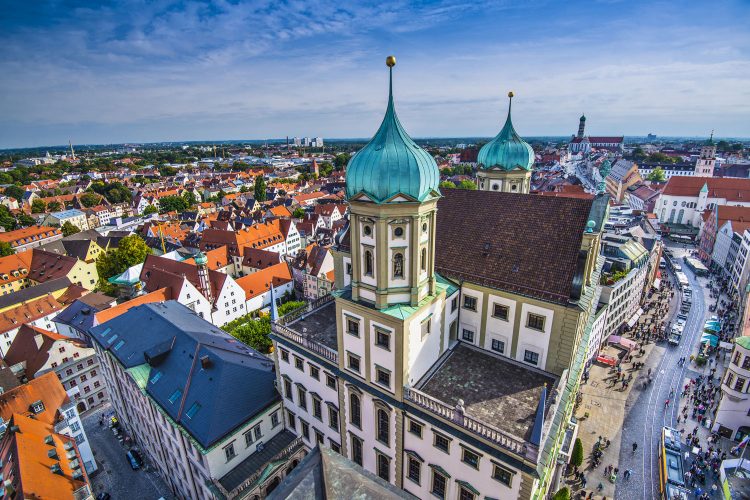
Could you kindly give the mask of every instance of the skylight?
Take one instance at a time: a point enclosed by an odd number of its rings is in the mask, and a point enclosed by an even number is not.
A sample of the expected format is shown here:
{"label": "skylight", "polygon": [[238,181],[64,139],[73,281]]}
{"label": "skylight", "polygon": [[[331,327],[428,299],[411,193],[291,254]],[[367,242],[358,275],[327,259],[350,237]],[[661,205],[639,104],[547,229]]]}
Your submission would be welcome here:
{"label": "skylight", "polygon": [[123,340],[119,340],[115,346],[114,345],[114,350],[118,350],[124,345],[125,341]]}
{"label": "skylight", "polygon": [[163,376],[162,372],[158,371],[156,371],[149,381],[153,384],[154,384]]}
{"label": "skylight", "polygon": [[169,400],[169,402],[173,404],[180,398],[181,394],[181,390],[177,389],[171,394],[168,400]]}
{"label": "skylight", "polygon": [[188,409],[188,410],[186,414],[187,417],[192,419],[195,415],[200,409],[201,407],[200,403],[196,402]]}

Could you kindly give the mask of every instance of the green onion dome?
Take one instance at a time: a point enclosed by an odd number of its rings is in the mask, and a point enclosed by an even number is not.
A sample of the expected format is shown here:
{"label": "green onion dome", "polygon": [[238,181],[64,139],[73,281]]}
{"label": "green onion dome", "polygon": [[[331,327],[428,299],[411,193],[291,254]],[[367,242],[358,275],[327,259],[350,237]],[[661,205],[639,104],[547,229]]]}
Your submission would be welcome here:
{"label": "green onion dome", "polygon": [[478,155],[479,168],[490,170],[502,169],[508,171],[517,169],[530,170],[534,163],[535,157],[532,147],[519,136],[514,129],[511,118],[511,105],[513,93],[509,91],[509,105],[507,118],[505,124],[499,134],[482,147]]}
{"label": "green onion dome", "polygon": [[377,203],[389,202],[400,195],[410,200],[422,201],[430,196],[439,196],[439,172],[436,162],[430,154],[421,148],[411,139],[402,126],[395,111],[392,88],[392,69],[396,59],[390,55],[386,62],[390,69],[388,106],[383,120],[377,132],[366,146],[355,154],[349,161],[346,172],[346,195],[349,200],[363,195]]}

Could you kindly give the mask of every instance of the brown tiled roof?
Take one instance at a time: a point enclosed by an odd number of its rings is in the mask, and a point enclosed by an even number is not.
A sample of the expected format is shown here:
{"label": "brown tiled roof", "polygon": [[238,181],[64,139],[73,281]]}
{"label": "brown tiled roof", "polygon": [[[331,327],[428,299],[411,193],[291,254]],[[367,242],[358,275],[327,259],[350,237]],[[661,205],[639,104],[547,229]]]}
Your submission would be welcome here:
{"label": "brown tiled roof", "polygon": [[[26,324],[24,324],[20,329],[8,350],[4,360],[10,366],[26,361],[25,373],[28,378],[32,378],[37,371],[42,368],[49,358],[49,351],[55,342],[61,340],[68,341],[82,347],[86,345],[79,340],[71,338],[43,329]],[[38,334],[40,336],[41,344],[37,345],[36,338]]]}
{"label": "brown tiled roof", "polygon": [[100,311],[95,314],[95,326],[101,324],[126,312],[133,307],[143,304],[150,303],[157,303],[172,300],[171,288],[162,288],[137,297],[107,309]]}
{"label": "brown tiled roof", "polygon": [[276,288],[293,280],[291,274],[288,264],[283,262],[237,279],[237,284],[241,286],[245,292],[247,300],[270,290],[271,282]]}
{"label": "brown tiled roof", "polygon": [[242,264],[244,266],[259,269],[263,269],[279,263],[281,261],[281,257],[279,253],[260,249],[245,247]]}
{"label": "brown tiled roof", "polygon": [[23,324],[31,322],[48,315],[54,312],[62,310],[63,306],[51,295],[47,295],[38,299],[24,303],[12,309],[0,313],[0,334],[18,328]]}
{"label": "brown tiled roof", "polygon": [[36,248],[32,250],[31,268],[29,274],[29,278],[40,283],[67,276],[73,268],[78,262],[77,258],[59,254]]}
{"label": "brown tiled roof", "polygon": [[669,179],[663,192],[665,195],[678,196],[688,196],[693,197],[698,196],[705,183],[709,188],[708,198],[723,198],[730,202],[750,202],[750,179],[736,178],[701,177],[685,176],[674,176]]}
{"label": "brown tiled roof", "polygon": [[[25,415],[20,412],[12,415],[12,425],[19,427],[19,432],[8,434],[2,444],[2,477],[13,478],[19,489],[15,494],[15,498],[43,499],[48,498],[77,498],[76,492],[85,486],[88,481],[77,446],[74,439],[54,432],[54,426]],[[76,455],[69,460],[66,456],[68,452],[65,447],[66,443],[71,443]],[[80,467],[74,471],[70,464],[76,459]],[[73,475],[77,470],[82,473],[81,479],[73,479]],[[56,465],[60,467],[60,473],[54,473],[50,468]],[[50,455],[50,450],[54,450],[56,455]]]}
{"label": "brown tiled roof", "polygon": [[[189,263],[176,261],[149,254],[144,263],[140,277],[148,291],[153,291],[164,287],[171,288],[174,297],[178,295],[183,279],[187,279],[192,285],[201,290],[197,266]],[[226,274],[208,269],[208,273],[214,301],[218,299],[221,290],[227,278]]]}
{"label": "brown tiled roof", "polygon": [[507,193],[446,189],[443,198],[439,201],[436,234],[436,270],[447,277],[471,282],[548,301],[566,304],[570,298],[584,231],[592,205],[592,200]]}
{"label": "brown tiled roof", "polygon": [[61,234],[60,229],[46,226],[31,226],[29,227],[7,232],[0,232],[0,241],[8,242],[14,247],[23,245],[33,241],[39,241],[57,235]]}
{"label": "brown tiled roof", "polygon": [[70,401],[68,396],[57,376],[54,372],[48,372],[18,387],[0,394],[0,416],[7,422],[14,413],[30,414],[32,403],[39,401],[44,402],[44,411],[35,415],[36,420],[49,424],[55,424],[58,419],[58,410]]}

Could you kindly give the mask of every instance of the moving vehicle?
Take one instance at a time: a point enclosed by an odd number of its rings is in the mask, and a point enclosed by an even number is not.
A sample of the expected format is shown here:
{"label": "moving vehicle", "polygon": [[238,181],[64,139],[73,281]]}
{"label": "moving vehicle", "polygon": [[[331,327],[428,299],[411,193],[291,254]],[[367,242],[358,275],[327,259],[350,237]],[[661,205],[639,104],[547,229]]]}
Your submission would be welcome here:
{"label": "moving vehicle", "polygon": [[138,452],[134,450],[126,452],[126,457],[128,460],[132,469],[135,470],[140,469],[143,464],[142,458]]}
{"label": "moving vehicle", "polygon": [[686,322],[687,317],[683,314],[677,315],[677,321],[673,324],[670,332],[668,336],[668,343],[671,345],[679,345],[680,340],[683,333]]}
{"label": "moving vehicle", "polygon": [[675,429],[667,427],[663,427],[658,451],[659,465],[659,485],[661,498],[665,500],[688,499],[691,492],[686,486],[684,480],[684,466],[679,432]]}

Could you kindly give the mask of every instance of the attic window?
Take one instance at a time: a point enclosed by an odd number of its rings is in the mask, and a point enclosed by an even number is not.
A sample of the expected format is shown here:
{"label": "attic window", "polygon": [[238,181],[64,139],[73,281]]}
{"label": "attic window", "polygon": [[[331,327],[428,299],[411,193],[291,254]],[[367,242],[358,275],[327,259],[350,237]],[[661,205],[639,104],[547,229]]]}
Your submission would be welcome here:
{"label": "attic window", "polygon": [[192,419],[195,415],[200,409],[201,407],[200,403],[196,402],[188,409],[188,410],[186,414],[187,417]]}
{"label": "attic window", "polygon": [[181,390],[177,389],[171,394],[168,400],[169,400],[169,402],[173,404],[180,398],[181,394]]}

